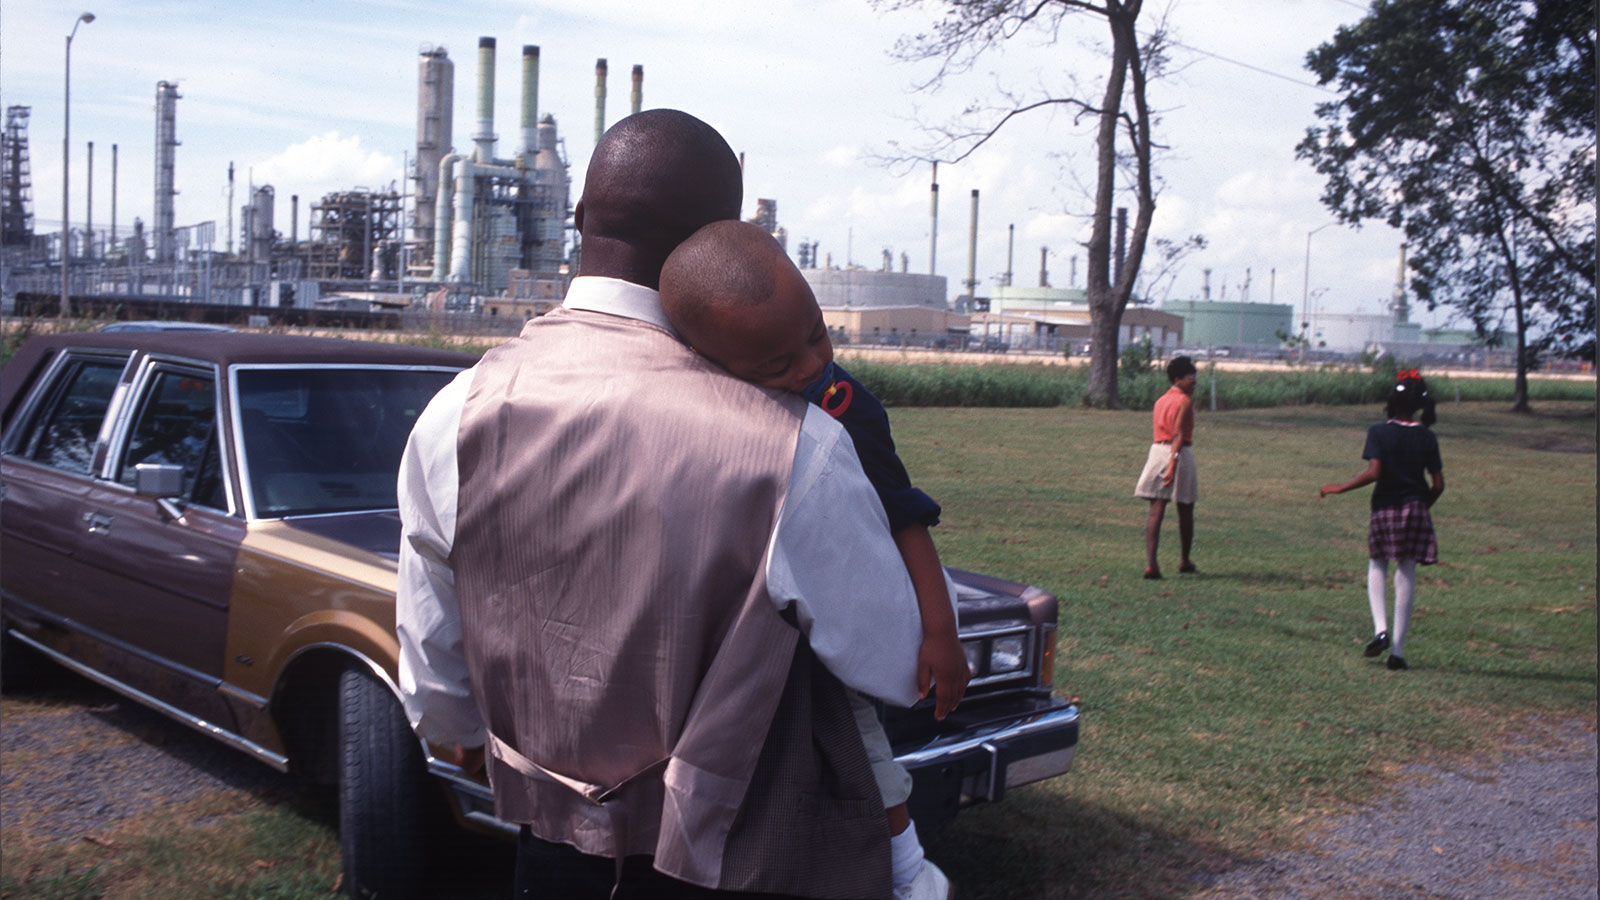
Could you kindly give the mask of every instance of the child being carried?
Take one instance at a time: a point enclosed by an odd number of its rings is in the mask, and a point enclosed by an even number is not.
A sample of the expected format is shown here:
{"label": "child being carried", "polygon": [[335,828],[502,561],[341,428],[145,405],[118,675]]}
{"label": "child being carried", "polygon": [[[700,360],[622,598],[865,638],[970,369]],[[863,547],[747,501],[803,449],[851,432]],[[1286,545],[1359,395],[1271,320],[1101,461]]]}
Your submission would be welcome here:
{"label": "child being carried", "polygon": [[[925,697],[931,688],[936,696],[935,716],[942,719],[960,702],[971,674],[958,637],[950,588],[927,528],[938,523],[940,506],[913,485],[895,450],[883,404],[833,361],[831,341],[815,298],[803,276],[774,239],[754,224],[730,220],[705,226],[674,250],[661,271],[661,304],[678,335],[696,351],[737,377],[765,387],[802,395],[838,420],[852,439],[864,471],[879,496],[917,596],[924,636],[917,667],[918,688]],[[911,788],[911,777],[895,760],[871,701],[852,691],[849,695],[888,815],[896,898],[940,898],[951,895],[946,877],[924,857],[906,806]]]}

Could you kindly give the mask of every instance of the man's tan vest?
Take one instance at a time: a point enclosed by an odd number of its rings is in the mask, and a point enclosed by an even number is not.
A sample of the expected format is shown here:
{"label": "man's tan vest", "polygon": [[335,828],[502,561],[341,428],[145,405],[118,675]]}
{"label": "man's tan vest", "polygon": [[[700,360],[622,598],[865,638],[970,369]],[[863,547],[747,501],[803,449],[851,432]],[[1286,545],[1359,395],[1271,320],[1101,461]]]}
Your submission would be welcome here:
{"label": "man's tan vest", "polygon": [[630,319],[564,309],[530,322],[519,338],[489,352],[477,367],[458,436],[459,508],[452,557],[474,692],[491,734],[491,774],[498,817],[595,856],[650,855],[664,874],[707,887],[828,898],[873,898],[890,893],[885,813],[842,689],[773,606],[765,591],[764,552],[786,490],[804,406],[799,398],[767,392],[722,374],[656,326]]}

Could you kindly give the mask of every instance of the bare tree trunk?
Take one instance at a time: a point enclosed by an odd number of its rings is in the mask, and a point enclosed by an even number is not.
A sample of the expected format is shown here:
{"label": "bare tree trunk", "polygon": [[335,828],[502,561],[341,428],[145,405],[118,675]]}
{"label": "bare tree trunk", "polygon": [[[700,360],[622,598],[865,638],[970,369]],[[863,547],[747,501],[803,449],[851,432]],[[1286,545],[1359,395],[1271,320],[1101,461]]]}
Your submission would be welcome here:
{"label": "bare tree trunk", "polygon": [[1513,275],[1513,298],[1516,333],[1516,370],[1512,412],[1531,413],[1528,391],[1528,366],[1524,314],[1524,302],[1519,285]]}
{"label": "bare tree trunk", "polygon": [[1111,282],[1110,252],[1113,202],[1115,197],[1116,159],[1115,144],[1124,87],[1132,50],[1118,34],[1115,19],[1109,16],[1113,33],[1112,64],[1099,114],[1097,138],[1097,181],[1091,233],[1087,246],[1087,301],[1090,308],[1092,341],[1089,378],[1085,398],[1087,404],[1109,408],[1121,408],[1117,388],[1118,335],[1121,313]]}
{"label": "bare tree trunk", "polygon": [[1494,232],[1505,260],[1509,285],[1512,295],[1516,337],[1515,360],[1516,368],[1512,412],[1531,413],[1528,393],[1527,379],[1526,330],[1524,300],[1516,251],[1507,236],[1503,219]]}

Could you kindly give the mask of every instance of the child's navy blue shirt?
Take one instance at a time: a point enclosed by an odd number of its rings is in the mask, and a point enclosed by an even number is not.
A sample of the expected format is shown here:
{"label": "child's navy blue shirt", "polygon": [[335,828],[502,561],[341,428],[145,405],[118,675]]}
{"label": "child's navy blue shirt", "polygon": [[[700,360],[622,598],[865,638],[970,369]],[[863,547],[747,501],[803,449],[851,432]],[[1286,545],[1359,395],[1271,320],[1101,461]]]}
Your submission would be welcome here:
{"label": "child's navy blue shirt", "polygon": [[896,532],[908,525],[919,523],[929,527],[938,524],[941,506],[925,493],[911,485],[907,471],[895,450],[886,411],[881,402],[840,366],[830,363],[823,376],[802,392],[803,396],[839,421],[851,437],[865,474],[877,492],[888,516],[891,532]]}

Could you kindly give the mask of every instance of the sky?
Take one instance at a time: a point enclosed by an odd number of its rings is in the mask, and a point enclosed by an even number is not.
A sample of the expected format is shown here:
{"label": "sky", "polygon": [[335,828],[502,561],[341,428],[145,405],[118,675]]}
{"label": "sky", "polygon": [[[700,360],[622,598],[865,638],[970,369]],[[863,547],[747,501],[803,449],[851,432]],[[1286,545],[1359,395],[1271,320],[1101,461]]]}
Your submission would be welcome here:
{"label": "sky", "polygon": [[[761,197],[774,199],[793,254],[799,241],[817,242],[821,257],[878,269],[884,249],[922,273],[930,263],[930,166],[884,161],[928,146],[930,131],[966,109],[995,107],[1010,95],[1099,95],[1108,65],[1103,21],[1071,16],[1054,37],[1024,32],[987,53],[936,91],[920,89],[934,69],[894,58],[897,39],[928,30],[940,17],[939,4],[882,11],[866,0],[552,0],[536,3],[505,0],[261,0],[249,4],[178,0],[32,0],[0,6],[0,105],[30,105],[29,140],[36,230],[56,232],[61,216],[63,74],[66,38],[81,11],[95,14],[71,40],[71,219],[80,228],[88,213],[87,142],[94,141],[93,221],[97,232],[110,226],[112,145],[117,144],[117,226],[126,236],[135,217],[153,221],[155,89],[160,80],[177,83],[176,224],[216,221],[219,250],[228,218],[227,167],[235,165],[234,227],[252,184],[274,186],[277,230],[289,235],[289,196],[300,196],[298,234],[307,237],[311,202],[337,190],[402,188],[406,157],[415,153],[419,50],[443,46],[455,65],[454,144],[470,151],[475,124],[478,38],[497,40],[495,123],[500,157],[512,156],[519,129],[521,46],[540,45],[539,113],[555,117],[578,195],[594,139],[595,61],[608,59],[607,123],[628,114],[632,66],[643,65],[643,106],[681,108],[713,124],[745,158],[745,216]],[[1162,151],[1155,165],[1160,185],[1151,237],[1179,241],[1198,233],[1209,242],[1157,282],[1149,254],[1143,290],[1156,299],[1200,299],[1209,270],[1210,298],[1281,303],[1322,313],[1379,313],[1393,296],[1402,237],[1384,225],[1339,226],[1319,200],[1323,181],[1294,151],[1320,104],[1337,99],[1303,68],[1306,53],[1364,15],[1364,3],[1342,0],[1149,0],[1141,27],[1153,28],[1163,15],[1174,47],[1172,72],[1148,88]],[[995,139],[959,163],[939,165],[938,271],[957,295],[966,276],[972,189],[980,191],[976,275],[982,297],[1012,268],[1014,285],[1036,286],[1044,247],[1052,285],[1082,285],[1094,157],[1093,122],[1042,109],[1012,121]],[[1413,315],[1427,325],[1449,325],[1448,310]]]}

